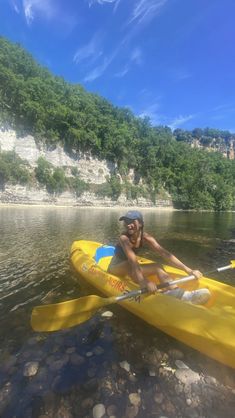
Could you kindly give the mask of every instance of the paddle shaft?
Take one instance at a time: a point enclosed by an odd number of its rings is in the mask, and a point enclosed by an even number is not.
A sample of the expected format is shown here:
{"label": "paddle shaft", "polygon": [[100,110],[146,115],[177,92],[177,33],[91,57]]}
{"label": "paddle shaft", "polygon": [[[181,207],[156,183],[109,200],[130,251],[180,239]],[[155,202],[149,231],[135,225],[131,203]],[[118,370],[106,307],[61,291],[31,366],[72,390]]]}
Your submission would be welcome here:
{"label": "paddle shaft", "polygon": [[[157,289],[162,289],[172,286],[170,285],[175,285],[187,282],[192,280],[195,279],[195,275],[190,275],[185,277],[174,280],[169,282],[161,283],[157,285]],[[126,293],[115,298],[115,301],[118,302],[131,298],[133,298],[148,292],[147,288],[143,288],[137,290]],[[230,263],[229,265],[215,269],[211,271],[205,273],[205,275],[208,274],[212,273],[216,271],[220,272],[223,271],[233,268],[233,267]]]}
{"label": "paddle shaft", "polygon": [[[187,282],[192,280],[195,279],[195,275],[191,275],[181,278],[168,282],[161,283],[157,285],[157,289],[162,289],[172,286],[170,285],[175,285]],[[116,298],[117,302],[124,300],[128,298],[136,297],[137,296],[148,292],[146,288],[145,288],[134,291],[133,291],[123,295],[121,295]],[[234,268],[233,265],[229,264],[229,265],[214,269],[214,270],[209,271],[204,274],[205,275],[215,272],[215,271],[220,272],[233,268]]]}
{"label": "paddle shaft", "polygon": [[[190,275],[179,279],[174,280],[171,282],[159,283],[161,284],[157,285],[157,288],[160,289],[167,287],[168,287],[173,284],[178,284],[182,283],[195,279],[195,277],[194,275]],[[219,272],[224,271],[235,267],[231,264],[229,264],[229,265],[212,270],[205,273],[203,274],[205,275],[216,272],[216,271]]]}

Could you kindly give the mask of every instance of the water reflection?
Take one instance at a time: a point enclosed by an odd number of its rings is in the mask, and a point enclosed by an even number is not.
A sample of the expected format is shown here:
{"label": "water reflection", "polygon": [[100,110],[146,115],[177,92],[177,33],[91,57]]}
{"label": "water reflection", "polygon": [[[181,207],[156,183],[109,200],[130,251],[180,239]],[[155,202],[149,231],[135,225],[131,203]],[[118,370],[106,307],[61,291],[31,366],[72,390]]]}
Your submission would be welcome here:
{"label": "water reflection", "polygon": [[[109,244],[115,243],[122,227],[118,219],[124,210],[119,209],[69,208],[17,207],[0,207],[1,238],[0,253],[0,291],[2,312],[3,318],[9,312],[20,306],[26,306],[32,302],[39,302],[51,290],[62,296],[71,285],[71,292],[75,283],[70,279],[69,253],[71,243],[76,239],[85,239],[98,241]],[[145,228],[149,231],[166,247],[189,265],[204,269],[210,264],[210,270],[216,265],[227,262],[227,253],[223,254],[219,259],[211,257],[222,240],[228,240],[232,238],[234,222],[234,213],[215,214],[211,213],[194,213],[151,210],[144,210]],[[145,255],[150,255],[149,251],[145,251]]]}

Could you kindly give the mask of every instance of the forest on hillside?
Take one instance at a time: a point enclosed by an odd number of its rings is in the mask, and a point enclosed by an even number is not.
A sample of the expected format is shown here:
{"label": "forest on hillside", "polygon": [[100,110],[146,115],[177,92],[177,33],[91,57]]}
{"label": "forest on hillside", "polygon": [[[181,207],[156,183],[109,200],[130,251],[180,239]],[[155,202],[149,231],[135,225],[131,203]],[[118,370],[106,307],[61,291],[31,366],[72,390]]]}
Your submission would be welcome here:
{"label": "forest on hillside", "polygon": [[[235,160],[229,160],[219,152],[210,152],[202,148],[198,149],[191,146],[193,139],[197,139],[204,146],[223,142],[225,149],[235,136],[229,132],[206,128],[204,130],[197,128],[191,132],[180,130],[171,131],[170,127],[160,126],[153,126],[148,118],[138,118],[130,110],[114,106],[102,97],[88,92],[79,84],[70,84],[60,77],[55,76],[36,62],[31,55],[20,46],[0,36],[0,121],[2,125],[14,128],[19,135],[32,134],[38,142],[42,142],[51,147],[61,144],[66,151],[77,150],[90,153],[99,158],[115,162],[124,181],[125,188],[132,197],[148,193],[154,202],[157,194],[164,190],[171,194],[175,207],[189,209],[229,210],[235,208]],[[55,169],[42,160],[38,161],[38,166],[33,174],[29,171],[25,162],[19,160],[12,154],[0,152],[0,185],[8,181],[28,183],[33,177],[53,193],[59,193],[67,188],[75,190],[79,193],[91,186],[85,184],[80,180],[78,172],[74,172],[72,180],[65,177],[62,169]],[[116,199],[123,189],[118,176],[114,175],[97,191]],[[136,174],[136,184],[130,185],[124,180],[131,168]],[[139,177],[143,178],[143,186],[138,185]]]}

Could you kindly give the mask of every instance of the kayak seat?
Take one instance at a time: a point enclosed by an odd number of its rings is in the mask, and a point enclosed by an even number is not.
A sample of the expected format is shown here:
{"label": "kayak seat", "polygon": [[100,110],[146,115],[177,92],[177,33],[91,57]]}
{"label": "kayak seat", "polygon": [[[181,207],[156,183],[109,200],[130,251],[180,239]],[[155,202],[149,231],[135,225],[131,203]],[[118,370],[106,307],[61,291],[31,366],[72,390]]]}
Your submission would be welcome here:
{"label": "kayak seat", "polygon": [[96,262],[97,264],[101,258],[113,256],[115,251],[115,247],[113,246],[105,245],[103,246],[98,248],[95,253],[94,258]]}

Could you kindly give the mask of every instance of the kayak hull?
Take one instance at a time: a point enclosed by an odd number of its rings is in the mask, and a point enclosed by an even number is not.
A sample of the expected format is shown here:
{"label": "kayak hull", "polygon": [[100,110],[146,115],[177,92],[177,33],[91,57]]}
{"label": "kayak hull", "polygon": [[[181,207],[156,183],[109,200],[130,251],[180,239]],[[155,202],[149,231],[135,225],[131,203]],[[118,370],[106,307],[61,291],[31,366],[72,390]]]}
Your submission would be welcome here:
{"label": "kayak hull", "polygon": [[[182,288],[189,290],[205,287],[209,289],[212,295],[211,299],[205,306],[194,305],[164,294],[149,294],[121,302],[119,304],[148,323],[180,341],[218,361],[235,369],[235,288],[208,278],[203,278],[199,280],[195,280],[185,283]],[[117,296],[123,293],[138,289],[138,285],[128,277],[121,279],[113,275],[109,274],[106,270],[111,258],[109,256],[101,258],[97,263],[94,257],[102,244],[90,241],[81,240],[73,243],[71,249],[71,261],[75,269],[83,278],[88,283],[107,296]],[[173,279],[185,276],[185,272],[169,266],[164,266],[164,269],[170,274]],[[141,257],[138,261],[141,263],[150,263],[151,261]],[[157,280],[153,276],[151,280]]]}

